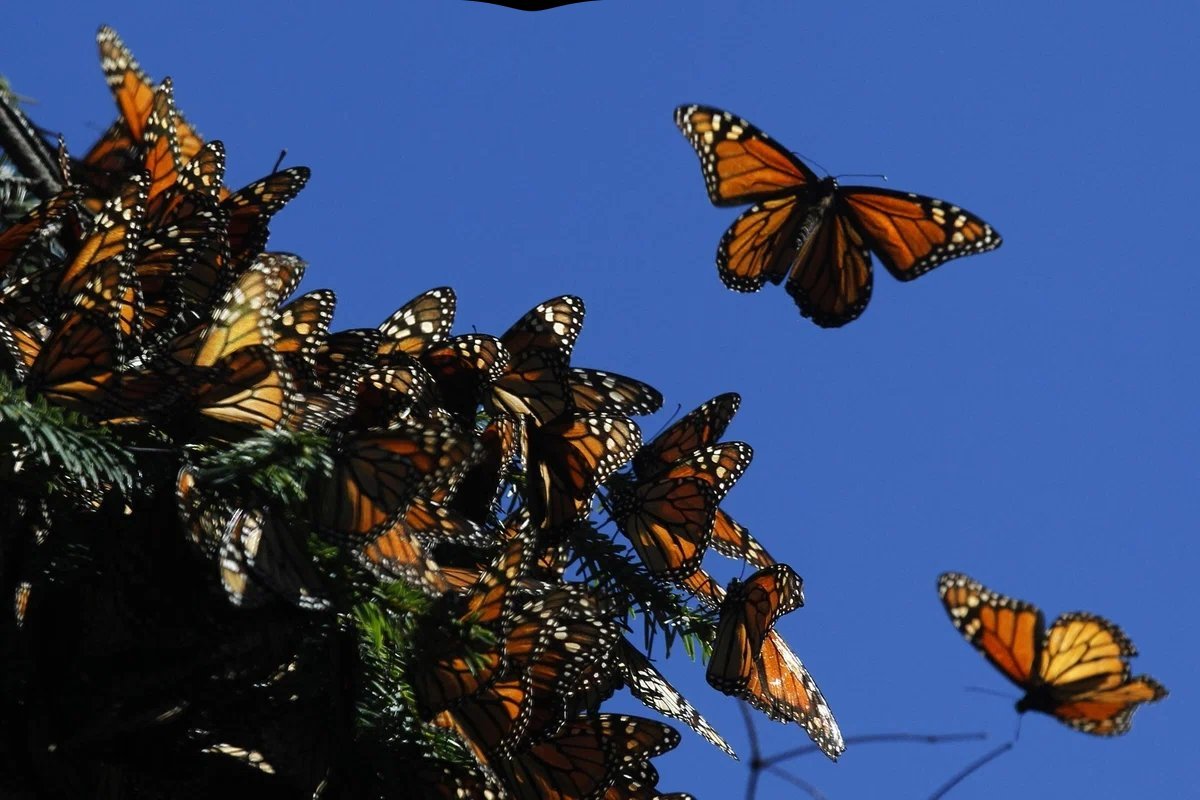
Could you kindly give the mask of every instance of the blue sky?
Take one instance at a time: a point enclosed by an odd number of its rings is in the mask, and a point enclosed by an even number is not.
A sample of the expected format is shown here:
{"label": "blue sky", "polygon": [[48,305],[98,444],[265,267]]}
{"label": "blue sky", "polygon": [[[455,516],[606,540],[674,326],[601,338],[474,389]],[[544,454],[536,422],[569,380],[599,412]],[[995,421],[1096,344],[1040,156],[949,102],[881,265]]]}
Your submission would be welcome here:
{"label": "blue sky", "polygon": [[[173,76],[178,104],[205,136],[226,142],[231,185],[269,173],[280,149],[314,170],[310,186],[274,223],[271,246],[310,260],[305,286],[338,291],[337,327],[374,325],[413,294],[449,283],[459,293],[459,330],[501,331],[534,303],[565,291],[583,296],[590,312],[574,361],[645,378],[685,410],[722,391],[740,391],[744,404],[728,435],[751,443],[757,458],[724,506],[805,578],[808,605],[783,621],[780,628],[821,684],[845,733],[987,731],[996,743],[1009,737],[1016,719],[1008,701],[963,691],[966,685],[1010,688],[950,627],[933,588],[939,571],[957,569],[1055,614],[1080,608],[1119,622],[1143,652],[1133,665],[1165,682],[1173,696],[1138,713],[1131,735],[1095,740],[1032,714],[1016,749],[960,786],[952,798],[1188,796],[1198,793],[1195,691],[1197,534],[1197,201],[1196,46],[1200,10],[1189,4],[838,4],[602,1],[533,14],[464,1],[334,6],[325,3],[17,4],[5,10],[6,48],[0,70],[19,92],[39,100],[33,114],[80,154],[115,116],[92,42],[100,23],[114,25],[152,77]],[[859,321],[829,332],[802,320],[780,288],[739,296],[722,287],[712,261],[718,237],[738,212],[709,206],[694,154],[671,123],[672,108],[687,101],[714,104],[740,114],[833,173],[886,173],[890,187],[942,197],[979,213],[1005,236],[1000,251],[953,262],[910,284],[899,284],[877,267],[874,299]],[[993,743],[853,746],[837,766],[811,756],[791,767],[830,797],[923,797]],[[690,734],[676,752],[659,760],[663,789],[690,790],[703,800],[740,796],[746,770]],[[746,741],[734,702],[706,688],[702,669],[680,653],[663,668],[739,749]],[[802,731],[760,721],[768,753],[804,743]],[[759,798],[794,796],[795,791],[767,776]],[[644,424],[649,437],[665,422],[666,413]]]}

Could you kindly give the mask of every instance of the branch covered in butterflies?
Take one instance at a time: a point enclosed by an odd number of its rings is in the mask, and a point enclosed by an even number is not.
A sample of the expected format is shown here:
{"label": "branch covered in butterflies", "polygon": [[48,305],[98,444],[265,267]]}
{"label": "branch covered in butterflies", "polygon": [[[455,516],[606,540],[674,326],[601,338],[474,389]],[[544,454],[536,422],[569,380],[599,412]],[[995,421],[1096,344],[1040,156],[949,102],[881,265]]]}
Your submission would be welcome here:
{"label": "branch covered in butterflies", "polygon": [[[748,444],[720,440],[739,404],[736,394],[720,394],[645,443],[633,418],[658,412],[663,396],[644,381],[570,362],[586,314],[583,300],[566,294],[537,304],[502,334],[453,334],[457,297],[448,286],[421,292],[373,328],[330,330],[337,296],[326,288],[293,295],[308,265],[296,255],[265,251],[271,219],[306,185],[308,169],[284,167],[238,190],[224,186],[225,146],[201,137],[175,106],[172,80],[152,82],[114,31],[102,27],[96,41],[120,117],[80,158],[61,153],[55,178],[63,187],[0,232],[0,369],[6,376],[0,428],[49,469],[10,510],[23,520],[0,537],[3,588],[15,602],[0,645],[34,655],[5,664],[4,685],[22,687],[3,703],[30,720],[22,751],[48,753],[19,780],[46,793],[116,781],[131,793],[173,796],[184,790],[239,796],[265,788],[301,794],[539,797],[539,786],[573,799],[654,797],[659,777],[651,761],[679,744],[678,732],[658,721],[606,712],[604,703],[620,688],[732,755],[732,749],[625,634],[635,611],[644,615],[646,651],[657,633],[681,637],[689,653],[711,650],[707,682],[784,722],[797,722],[830,759],[845,743],[816,681],[772,626],[804,602],[801,579],[720,506],[753,457]],[[709,551],[756,568],[727,592],[702,569]],[[145,751],[135,765],[106,749],[104,743],[130,738]],[[81,487],[71,503],[56,508],[48,482]],[[0,476],[16,488],[19,469]]]}

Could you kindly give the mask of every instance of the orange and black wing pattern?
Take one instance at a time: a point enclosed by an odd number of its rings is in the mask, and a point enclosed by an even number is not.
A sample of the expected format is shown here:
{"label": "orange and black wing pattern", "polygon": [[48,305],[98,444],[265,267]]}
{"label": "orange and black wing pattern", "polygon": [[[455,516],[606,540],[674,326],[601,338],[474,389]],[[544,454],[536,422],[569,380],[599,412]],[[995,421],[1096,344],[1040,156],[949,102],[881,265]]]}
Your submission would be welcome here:
{"label": "orange and black wing pattern", "polygon": [[424,426],[386,431],[361,433],[345,440],[335,457],[333,476],[320,480],[313,512],[319,528],[339,536],[363,538],[377,536],[397,519],[418,494],[427,493],[436,487],[453,485],[478,454],[475,439],[462,435],[453,426],[427,421]]}
{"label": "orange and black wing pattern", "polygon": [[1044,711],[1068,726],[1086,733],[1105,736],[1120,735],[1129,730],[1133,713],[1140,704],[1160,700],[1169,693],[1163,685],[1148,675],[1131,676],[1127,660],[1137,654],[1135,647],[1118,627],[1104,618],[1091,614],[1076,612],[1062,615],[1049,626],[1041,653],[1039,672],[1042,689],[1028,706],[1032,710]]}
{"label": "orange and black wing pattern", "polygon": [[940,576],[938,586],[943,605],[958,631],[1013,683],[1026,690],[1033,684],[1045,628],[1043,613],[1031,604],[990,591],[977,582],[962,574],[947,573]]}
{"label": "orange and black wing pattern", "polygon": [[701,448],[714,443],[722,436],[740,406],[740,396],[735,393],[726,393],[717,396],[699,406],[664,430],[639,450],[633,461],[634,471],[639,478],[653,477],[686,456]]}
{"label": "orange and black wing pattern", "polygon": [[744,692],[755,669],[754,663],[762,649],[764,640],[779,617],[803,605],[802,579],[786,565],[779,564],[757,571],[745,581],[736,583],[725,597],[712,655],[708,667],[707,677],[710,684],[726,693],[740,694]]}
{"label": "orange and black wing pattern", "polygon": [[752,124],[726,111],[702,105],[679,106],[675,111],[675,122],[699,156],[702,172],[711,202],[717,206],[740,205],[797,193],[798,189],[816,184],[819,179],[806,165]]}
{"label": "orange and black wing pattern", "polygon": [[860,186],[839,187],[834,178],[819,179],[804,163],[745,120],[710,106],[683,106],[676,109],[675,122],[698,154],[710,201],[718,206],[752,204],[726,231],[718,245],[717,264],[720,277],[729,288],[744,292],[756,292],[768,281],[778,284],[787,279],[786,289],[803,315],[821,327],[838,327],[858,318],[869,302],[872,286],[870,255],[873,250],[895,278],[908,281],[953,258],[991,250],[1002,244],[1000,235],[978,216],[946,201],[915,194]]}
{"label": "orange and black wing pattern", "polygon": [[1030,604],[992,592],[967,576],[948,572],[939,578],[939,592],[948,613],[960,632],[1004,674],[1027,693],[1016,705],[1018,712],[1032,710],[1046,713],[1071,728],[1095,735],[1110,736],[1123,734],[1129,730],[1133,713],[1140,704],[1157,701],[1167,695],[1167,689],[1149,675],[1132,676],[1128,661],[1137,651],[1119,627],[1103,617],[1083,612],[1064,613],[1046,629],[1041,611]]}
{"label": "orange and black wing pattern", "polygon": [[757,571],[744,582],[736,583],[725,596],[721,605],[720,619],[706,676],[709,683],[724,693],[742,698],[774,719],[797,722],[828,757],[835,760],[844,750],[844,740],[827,702],[811,675],[773,627],[778,618],[803,604],[802,580],[788,566],[777,564]]}
{"label": "orange and black wing pattern", "polygon": [[710,543],[718,500],[711,484],[693,477],[668,477],[654,480],[612,493],[613,517],[618,527],[630,541],[642,562],[651,573],[665,579],[681,578],[694,573],[700,565]]}
{"label": "orange and black wing pattern", "polygon": [[573,407],[579,412],[594,413],[625,414],[635,416],[653,414],[661,408],[663,400],[661,393],[647,383],[616,373],[593,369],[571,367],[569,374],[569,382]]}
{"label": "orange and black wing pattern", "polygon": [[491,387],[490,399],[493,406],[505,413],[531,417],[538,424],[544,424],[572,410],[572,393],[570,385],[569,364],[570,356],[583,324],[586,309],[582,300],[569,294],[540,303],[524,315],[501,336],[500,340],[509,356],[507,366]]}
{"label": "orange and black wing pattern", "polygon": [[417,357],[432,346],[449,336],[456,313],[456,295],[450,287],[438,287],[423,293],[401,307],[379,326],[381,337],[378,354],[383,360],[395,353]]}
{"label": "orange and black wing pattern", "polygon": [[547,425],[532,428],[528,431],[529,453],[527,464],[530,510],[535,523],[553,528],[574,522],[590,513],[592,500],[600,484],[631,457],[641,443],[640,431],[635,423],[625,417],[595,414],[565,417]]}
{"label": "orange and black wing pattern", "polygon": [[1002,238],[990,225],[973,213],[940,199],[875,187],[847,186],[839,190],[840,207],[845,209],[867,245],[896,279],[903,281],[912,280],[950,259],[991,250],[1000,246]]}

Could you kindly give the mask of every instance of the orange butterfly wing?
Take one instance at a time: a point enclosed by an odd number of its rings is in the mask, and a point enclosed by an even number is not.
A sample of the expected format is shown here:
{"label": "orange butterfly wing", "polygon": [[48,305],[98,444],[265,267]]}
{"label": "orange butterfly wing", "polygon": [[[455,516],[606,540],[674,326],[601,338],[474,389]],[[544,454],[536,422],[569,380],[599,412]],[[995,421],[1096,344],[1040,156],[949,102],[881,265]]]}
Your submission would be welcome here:
{"label": "orange butterfly wing", "polygon": [[528,434],[529,450],[528,466],[531,514],[536,523],[552,528],[571,523],[588,514],[598,486],[631,457],[641,443],[640,431],[635,423],[625,417],[601,415],[584,415],[563,418],[552,423],[531,429]]}
{"label": "orange butterfly wing", "polygon": [[939,579],[938,588],[943,604],[953,623],[960,633],[1012,682],[1027,690],[1036,679],[1034,674],[1044,633],[1044,618],[1040,610],[1028,603],[993,592],[967,576],[957,573],[944,573]]}
{"label": "orange butterfly wing", "polygon": [[711,486],[696,478],[680,477],[658,480],[623,493],[614,493],[614,518],[619,528],[631,542],[645,566],[653,574],[669,579],[691,574],[699,567],[710,541],[717,500]]}
{"label": "orange butterfly wing", "polygon": [[640,478],[648,478],[659,474],[666,468],[702,447],[712,444],[724,433],[740,405],[740,396],[735,393],[725,393],[708,400],[664,430],[639,450],[633,462],[634,472]]}
{"label": "orange butterfly wing", "polygon": [[970,212],[941,200],[916,194],[870,187],[843,187],[839,193],[842,206],[850,212],[856,225],[864,235],[866,243],[895,278],[904,281],[912,280],[950,259],[994,249],[1000,246],[1002,238],[988,223]]}
{"label": "orange butterfly wing", "polygon": [[822,327],[839,327],[857,318],[869,302],[873,282],[869,250],[860,232],[842,214],[832,214],[824,217],[807,237],[796,256],[785,289],[796,303],[802,315]]}
{"label": "orange butterfly wing", "polygon": [[1039,662],[1038,679],[1042,685],[1024,701],[1030,709],[1044,711],[1070,727],[1095,735],[1119,735],[1128,731],[1133,713],[1140,703],[1157,701],[1168,694],[1166,688],[1148,676],[1130,677],[1127,659],[1136,655],[1136,649],[1119,627],[1108,620],[1093,614],[1075,612],[1059,616],[1047,631]]}
{"label": "orange butterfly wing", "polygon": [[816,176],[802,163],[752,124],[725,111],[708,106],[690,105],[675,109],[675,122],[699,156],[709,198],[715,206],[738,205],[788,193],[817,182]]}

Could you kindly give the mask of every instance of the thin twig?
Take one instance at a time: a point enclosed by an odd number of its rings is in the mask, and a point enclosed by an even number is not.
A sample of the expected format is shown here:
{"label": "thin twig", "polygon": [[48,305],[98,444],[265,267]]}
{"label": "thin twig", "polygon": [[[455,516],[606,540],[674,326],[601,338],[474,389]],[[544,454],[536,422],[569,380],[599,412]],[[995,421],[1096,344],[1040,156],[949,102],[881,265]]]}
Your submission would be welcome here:
{"label": "thin twig", "polygon": [[938,800],[952,789],[968,776],[1005,752],[1013,748],[1015,742],[1011,741],[1001,745],[970,764],[937,790],[930,798],[930,800]]}
{"label": "thin twig", "polygon": [[777,777],[786,781],[806,792],[815,800],[827,800],[827,797],[813,785],[789,773],[777,766],[768,766],[764,768],[773,774]]}
{"label": "thin twig", "polygon": [[[929,734],[901,733],[860,735],[846,738],[844,742],[848,745],[888,742],[912,742],[934,744],[962,741],[986,740],[987,736],[986,732],[969,732],[971,733]],[[807,745],[778,753],[764,759],[764,766],[770,766],[794,757],[820,752],[820,748],[813,745]]]}
{"label": "thin twig", "polygon": [[752,716],[744,702],[738,702],[738,706],[746,726],[751,750],[750,757],[748,761],[749,771],[749,778],[747,784],[746,800],[756,800],[757,787],[762,768],[762,762],[757,735]]}

